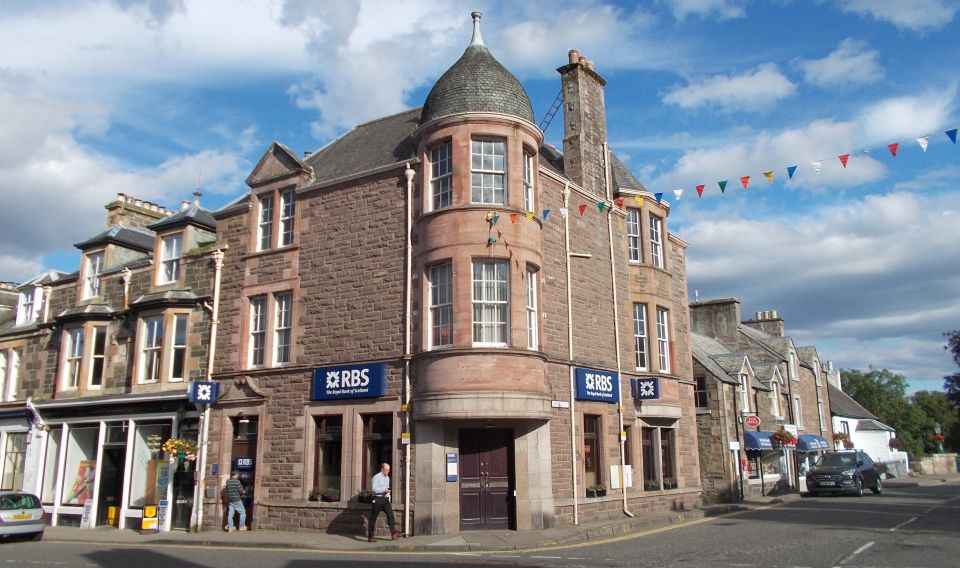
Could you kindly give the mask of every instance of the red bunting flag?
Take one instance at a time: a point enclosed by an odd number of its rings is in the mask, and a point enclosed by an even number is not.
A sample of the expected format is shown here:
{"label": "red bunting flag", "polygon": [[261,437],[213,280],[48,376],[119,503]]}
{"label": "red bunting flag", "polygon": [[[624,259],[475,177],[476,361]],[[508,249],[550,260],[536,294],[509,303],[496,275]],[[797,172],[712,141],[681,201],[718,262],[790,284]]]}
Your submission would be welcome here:
{"label": "red bunting flag", "polygon": [[842,164],[844,169],[847,167],[848,160],[849,158],[849,154],[844,154],[839,156],[839,159]]}
{"label": "red bunting flag", "polygon": [[739,178],[745,190],[747,190],[750,180],[750,176],[743,176]]}
{"label": "red bunting flag", "polygon": [[899,143],[892,143],[887,145],[887,147],[894,158],[897,154],[897,152],[899,147]]}
{"label": "red bunting flag", "polygon": [[578,204],[578,209],[581,216],[584,214],[587,207],[588,206],[584,204],[580,204],[579,206]]}
{"label": "red bunting flag", "polygon": [[617,198],[615,202],[617,206],[617,207],[622,208],[624,207],[624,199],[622,198]]}
{"label": "red bunting flag", "polygon": [[516,223],[517,219],[517,214],[515,213],[511,213],[510,216],[511,223]]}
{"label": "red bunting flag", "polygon": [[697,192],[699,197],[702,198],[703,190],[704,192],[705,186],[703,185],[698,185],[696,186],[696,190]]}

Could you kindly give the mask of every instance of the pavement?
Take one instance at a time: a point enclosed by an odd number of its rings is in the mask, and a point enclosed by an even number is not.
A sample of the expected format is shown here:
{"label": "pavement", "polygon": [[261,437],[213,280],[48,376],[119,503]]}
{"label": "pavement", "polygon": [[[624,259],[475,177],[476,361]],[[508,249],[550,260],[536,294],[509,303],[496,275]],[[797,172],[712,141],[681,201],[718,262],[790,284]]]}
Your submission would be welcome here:
{"label": "pavement", "polygon": [[[131,529],[119,530],[109,526],[86,529],[59,526],[46,528],[44,539],[49,541],[94,543],[108,545],[143,547],[164,545],[338,551],[347,553],[366,552],[465,552],[534,550],[640,534],[650,531],[684,524],[716,516],[774,506],[799,500],[802,496],[798,493],[759,498],[733,503],[704,506],[689,510],[656,514],[639,514],[632,518],[625,516],[613,520],[583,523],[579,525],[531,531],[475,531],[438,535],[420,535],[397,539],[381,538],[370,544],[365,535],[353,535],[312,532],[287,532],[263,530],[230,533],[212,530],[197,532],[178,531],[141,533]],[[918,476],[884,480],[885,489],[902,488],[960,482],[960,473],[944,475]]]}

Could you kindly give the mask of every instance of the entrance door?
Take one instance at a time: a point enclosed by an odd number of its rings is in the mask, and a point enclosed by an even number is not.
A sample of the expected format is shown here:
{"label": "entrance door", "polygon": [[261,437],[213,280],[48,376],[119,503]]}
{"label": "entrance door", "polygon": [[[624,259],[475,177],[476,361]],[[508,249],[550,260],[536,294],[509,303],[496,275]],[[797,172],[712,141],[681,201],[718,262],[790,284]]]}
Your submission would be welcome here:
{"label": "entrance door", "polygon": [[514,475],[513,454],[513,431],[506,429],[465,429],[459,431],[460,471],[460,530],[508,529],[515,528],[513,504]]}
{"label": "entrance door", "polygon": [[124,476],[126,451],[125,447],[104,447],[103,454],[103,463],[101,468],[99,498],[97,520],[97,525],[111,524],[117,526],[121,501]]}
{"label": "entrance door", "polygon": [[[244,489],[243,501],[245,506],[246,526],[253,527],[255,478],[258,428],[258,416],[245,417],[241,415],[233,419],[234,423],[234,432],[232,448],[232,459],[231,468],[239,472],[239,480],[242,484]],[[233,520],[238,523],[238,518]]]}

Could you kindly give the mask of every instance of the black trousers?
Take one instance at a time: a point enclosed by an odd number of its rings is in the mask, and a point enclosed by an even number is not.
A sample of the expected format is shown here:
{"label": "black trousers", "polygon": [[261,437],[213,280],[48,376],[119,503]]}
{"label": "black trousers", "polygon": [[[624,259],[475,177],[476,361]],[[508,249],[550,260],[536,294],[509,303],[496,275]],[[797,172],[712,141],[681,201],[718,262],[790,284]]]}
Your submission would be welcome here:
{"label": "black trousers", "polygon": [[385,497],[375,497],[373,501],[368,526],[368,537],[373,537],[375,532],[376,522],[380,512],[383,511],[386,517],[387,523],[389,527],[391,535],[396,533],[394,518],[391,501]]}

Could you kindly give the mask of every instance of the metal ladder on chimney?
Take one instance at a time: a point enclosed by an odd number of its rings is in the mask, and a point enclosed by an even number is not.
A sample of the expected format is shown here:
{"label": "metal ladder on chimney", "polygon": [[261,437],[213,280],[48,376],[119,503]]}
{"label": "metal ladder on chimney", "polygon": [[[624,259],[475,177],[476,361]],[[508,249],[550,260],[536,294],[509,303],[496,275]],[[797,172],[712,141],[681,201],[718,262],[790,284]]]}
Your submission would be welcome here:
{"label": "metal ladder on chimney", "polygon": [[563,94],[561,89],[544,117],[539,124],[539,128],[543,133],[547,129],[556,113],[562,105]]}

